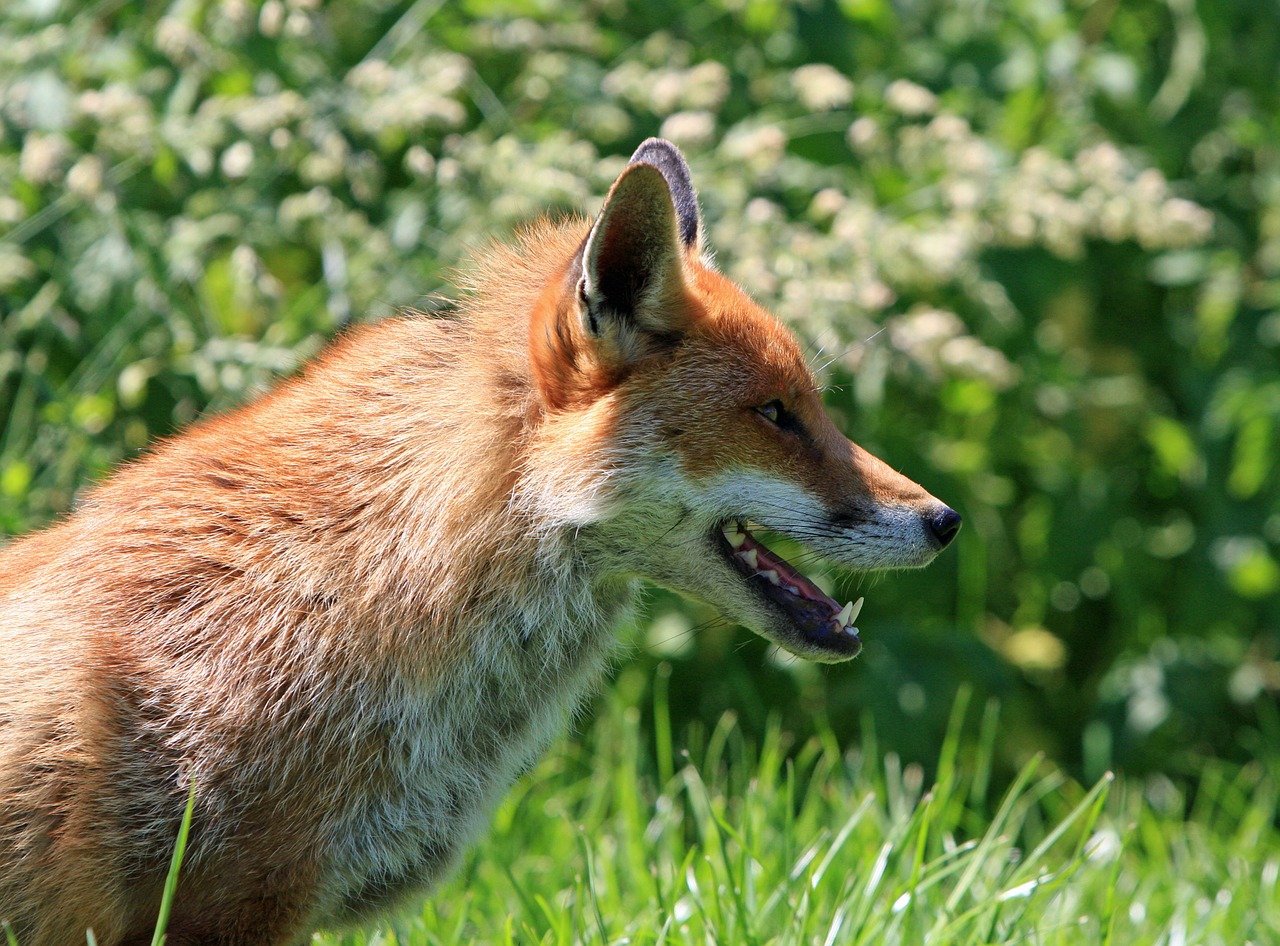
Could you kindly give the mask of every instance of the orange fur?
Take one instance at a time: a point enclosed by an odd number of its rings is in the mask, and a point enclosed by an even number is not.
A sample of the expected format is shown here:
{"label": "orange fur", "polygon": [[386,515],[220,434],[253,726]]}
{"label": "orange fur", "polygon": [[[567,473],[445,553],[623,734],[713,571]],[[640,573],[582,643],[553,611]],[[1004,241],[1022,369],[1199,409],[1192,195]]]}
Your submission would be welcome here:
{"label": "orange fur", "polygon": [[[458,317],[406,316],[348,332],[297,377],[241,410],[203,421],[117,473],[65,521],[0,552],[0,909],[25,946],[64,946],[92,929],[103,946],[149,939],[171,847],[192,780],[198,804],[170,936],[173,944],[291,944],[317,926],[356,923],[430,887],[449,869],[515,775],[532,760],[603,673],[615,620],[632,602],[638,575],[705,599],[801,654],[841,660],[822,623],[801,634],[739,574],[719,546],[722,523],[741,517],[789,531],[770,503],[720,498],[750,482],[831,532],[823,551],[852,565],[922,565],[936,550],[920,522],[946,508],[836,432],[791,335],[698,257],[696,207],[674,148],[653,142],[616,184],[599,222],[537,223],[512,246],[489,246],[471,269]],[[772,424],[758,408],[782,401],[803,426],[803,437]],[[888,543],[859,521],[900,530]]]}

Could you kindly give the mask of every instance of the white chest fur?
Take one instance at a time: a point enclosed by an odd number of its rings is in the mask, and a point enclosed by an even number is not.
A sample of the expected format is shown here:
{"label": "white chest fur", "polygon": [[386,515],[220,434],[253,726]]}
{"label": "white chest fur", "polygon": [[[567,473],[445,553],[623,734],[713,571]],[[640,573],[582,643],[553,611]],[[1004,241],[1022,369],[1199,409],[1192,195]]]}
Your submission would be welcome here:
{"label": "white chest fur", "polygon": [[424,686],[397,684],[371,701],[365,710],[382,744],[370,771],[345,776],[367,782],[325,830],[332,871],[318,921],[329,925],[357,921],[436,884],[480,831],[505,792],[563,730],[567,719],[601,680],[614,639],[613,626],[633,594],[628,587],[615,594],[569,593],[554,607],[504,609],[471,637],[472,647],[443,677]]}

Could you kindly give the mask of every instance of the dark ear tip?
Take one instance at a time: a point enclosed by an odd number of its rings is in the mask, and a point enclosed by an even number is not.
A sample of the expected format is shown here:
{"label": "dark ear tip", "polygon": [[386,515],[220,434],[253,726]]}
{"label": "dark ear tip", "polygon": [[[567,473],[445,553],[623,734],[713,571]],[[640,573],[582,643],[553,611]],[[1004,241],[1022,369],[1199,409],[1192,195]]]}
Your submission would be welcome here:
{"label": "dark ear tip", "polygon": [[682,154],[677,147],[668,140],[656,137],[650,137],[640,144],[632,155],[628,163],[652,163],[659,166],[661,161],[674,161],[685,167],[687,172],[687,164]]}
{"label": "dark ear tip", "polygon": [[697,244],[700,226],[700,215],[698,210],[696,193],[693,187],[690,170],[682,154],[674,144],[664,139],[654,137],[643,141],[633,154],[627,166],[646,163],[657,169],[667,183],[676,209],[682,243],[691,248]]}

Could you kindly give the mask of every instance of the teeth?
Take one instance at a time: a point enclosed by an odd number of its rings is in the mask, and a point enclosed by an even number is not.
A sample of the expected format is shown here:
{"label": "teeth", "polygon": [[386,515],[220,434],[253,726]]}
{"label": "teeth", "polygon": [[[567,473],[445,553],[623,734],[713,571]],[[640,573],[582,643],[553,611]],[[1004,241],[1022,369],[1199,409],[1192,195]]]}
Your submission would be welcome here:
{"label": "teeth", "polygon": [[772,584],[777,585],[781,584],[780,578],[776,570],[766,570],[757,572],[757,575],[764,578]]}
{"label": "teeth", "polygon": [[758,553],[756,549],[751,549],[746,552],[739,553],[739,557],[753,570],[758,570]]}
{"label": "teeth", "polygon": [[848,602],[836,617],[837,623],[844,628],[849,628],[857,618],[862,608],[865,598],[861,597],[855,602]]}
{"label": "teeth", "polygon": [[732,548],[737,549],[741,547],[746,541],[746,533],[735,524],[728,527],[725,531],[726,538]]}
{"label": "teeth", "polygon": [[853,610],[853,605],[851,601],[850,603],[846,604],[836,617],[838,625],[842,627],[848,627]]}

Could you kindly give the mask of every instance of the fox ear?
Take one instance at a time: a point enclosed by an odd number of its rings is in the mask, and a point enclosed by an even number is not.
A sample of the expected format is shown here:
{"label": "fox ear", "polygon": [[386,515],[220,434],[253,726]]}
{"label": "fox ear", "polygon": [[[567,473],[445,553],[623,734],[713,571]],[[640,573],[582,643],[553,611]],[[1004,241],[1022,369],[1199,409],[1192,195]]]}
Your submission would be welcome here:
{"label": "fox ear", "polygon": [[613,186],[582,247],[577,292],[583,327],[607,361],[626,363],[651,350],[656,342],[681,334],[687,317],[683,300],[683,249],[696,243],[698,231],[697,208],[684,160],[671,144],[653,139],[643,144]]}
{"label": "fox ear", "polygon": [[588,401],[617,384],[639,360],[672,347],[689,328],[694,312],[685,289],[685,253],[698,250],[700,227],[697,203],[684,159],[671,143],[652,138],[643,143],[613,185],[601,211],[570,264],[563,280],[552,284],[530,319],[530,347],[532,366],[545,403],[554,409]]}

